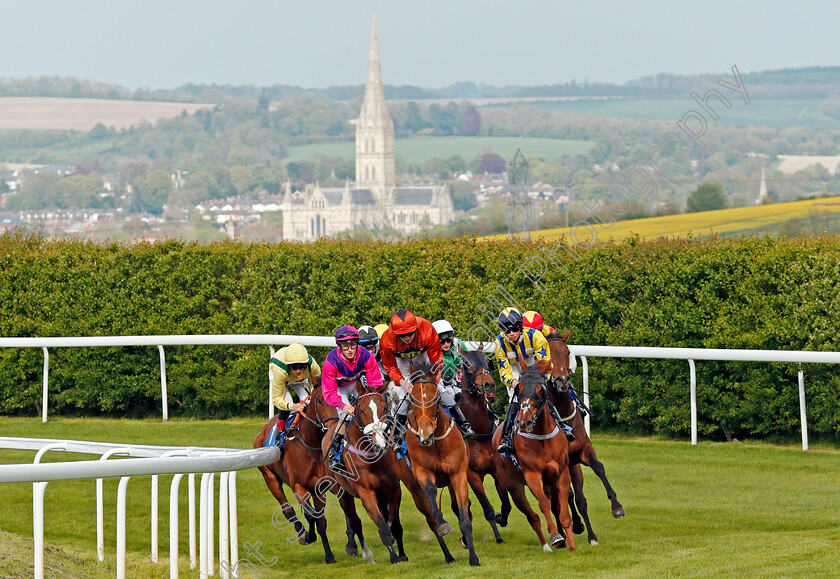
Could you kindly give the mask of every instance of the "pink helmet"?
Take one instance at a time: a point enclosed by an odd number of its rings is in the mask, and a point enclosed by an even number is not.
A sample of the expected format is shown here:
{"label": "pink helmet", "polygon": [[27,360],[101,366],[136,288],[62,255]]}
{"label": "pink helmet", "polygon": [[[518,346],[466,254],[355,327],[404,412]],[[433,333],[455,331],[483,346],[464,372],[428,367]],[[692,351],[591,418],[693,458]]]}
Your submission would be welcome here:
{"label": "pink helmet", "polygon": [[338,343],[345,341],[354,340],[359,341],[360,337],[357,329],[350,325],[345,325],[338,328],[335,333],[335,341]]}

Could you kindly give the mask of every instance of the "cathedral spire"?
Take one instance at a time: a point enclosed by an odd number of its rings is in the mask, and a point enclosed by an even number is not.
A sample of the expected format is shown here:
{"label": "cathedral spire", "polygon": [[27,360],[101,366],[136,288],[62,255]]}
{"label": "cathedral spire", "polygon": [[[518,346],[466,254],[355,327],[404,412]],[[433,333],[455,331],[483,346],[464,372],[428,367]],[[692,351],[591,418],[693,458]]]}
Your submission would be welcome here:
{"label": "cathedral spire", "polygon": [[767,191],[765,175],[765,169],[766,168],[762,167],[761,179],[760,184],[758,201],[757,199],[756,204],[762,204],[766,202],[767,198]]}
{"label": "cathedral spire", "polygon": [[368,71],[366,89],[364,100],[375,102],[384,104],[385,99],[384,94],[384,88],[382,80],[380,60],[378,48],[375,13],[372,17],[371,38],[370,42]]}
{"label": "cathedral spire", "polygon": [[376,198],[380,202],[387,198],[389,190],[395,186],[395,141],[393,120],[385,102],[384,88],[381,71],[375,17],[374,13],[372,21],[367,82],[364,98],[356,125],[356,183],[359,188],[371,190]]}

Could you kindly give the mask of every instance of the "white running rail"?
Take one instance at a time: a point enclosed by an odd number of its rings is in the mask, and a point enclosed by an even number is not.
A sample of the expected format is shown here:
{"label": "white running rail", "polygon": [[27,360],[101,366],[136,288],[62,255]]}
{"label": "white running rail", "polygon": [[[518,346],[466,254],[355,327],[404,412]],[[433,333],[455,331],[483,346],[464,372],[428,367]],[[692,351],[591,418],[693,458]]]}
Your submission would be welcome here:
{"label": "white running rail", "polygon": [[[840,352],[726,349],[635,347],[585,345],[570,345],[573,354],[582,358],[584,403],[589,405],[588,357],[638,358],[661,359],[682,359],[689,363],[690,383],[691,443],[697,445],[697,414],[695,361],[789,362],[798,364],[800,414],[803,450],[808,450],[807,418],[803,363],[819,363],[840,364]],[[269,358],[275,354],[274,345],[297,342],[309,347],[335,347],[334,338],[329,336],[245,334],[241,335],[169,335],[147,336],[72,337],[18,338],[0,338],[0,347],[41,347],[44,353],[42,421],[47,422],[49,358],[48,348],[55,347],[146,346],[157,346],[159,351],[161,374],[162,411],[163,421],[168,419],[165,361],[163,346],[204,345],[268,345],[270,353]],[[270,384],[268,388],[268,417],[274,416]],[[468,347],[477,348],[478,342],[466,342]],[[588,432],[590,427],[588,415],[584,421]],[[485,342],[485,353],[492,354],[488,349]]]}
{"label": "white running rail", "polygon": [[[213,473],[220,472],[219,507],[219,563],[221,576],[226,578],[232,562],[238,561],[237,509],[236,500],[236,471],[268,464],[279,459],[280,451],[276,447],[246,450],[218,448],[147,446],[64,440],[0,437],[0,448],[38,450],[32,464],[3,465],[0,469],[0,483],[33,482],[34,575],[36,579],[44,578],[44,494],[49,481],[97,479],[97,557],[103,562],[105,553],[102,529],[102,477],[121,477],[118,487],[117,510],[116,566],[118,579],[124,579],[126,575],[125,545],[126,535],[126,489],[131,476],[152,475],[151,562],[157,562],[157,477],[161,474],[174,474],[170,488],[170,578],[178,578],[178,491],[183,474],[190,473],[189,499],[190,569],[195,568],[195,473],[202,473],[202,483],[199,501],[201,516],[199,523],[199,566],[202,579],[214,573]],[[42,455],[51,450],[102,455],[96,460],[69,462],[41,463]],[[106,460],[113,455],[136,457],[125,460]]]}

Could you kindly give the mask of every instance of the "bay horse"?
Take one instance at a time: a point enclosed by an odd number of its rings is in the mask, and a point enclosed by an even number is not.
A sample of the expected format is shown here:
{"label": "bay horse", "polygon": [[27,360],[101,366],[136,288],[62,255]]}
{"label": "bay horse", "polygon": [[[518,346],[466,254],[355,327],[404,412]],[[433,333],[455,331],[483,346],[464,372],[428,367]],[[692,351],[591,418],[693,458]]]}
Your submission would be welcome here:
{"label": "bay horse", "polygon": [[[319,386],[313,390],[306,402],[306,407],[298,423],[299,427],[296,432],[288,432],[283,456],[280,462],[259,468],[271,492],[280,503],[284,514],[290,522],[294,521],[301,545],[315,541],[312,529],[313,522],[323,545],[326,563],[336,563],[326,534],[325,493],[330,490],[336,494],[346,518],[348,542],[345,553],[352,556],[357,554],[358,548],[352,536],[357,536],[363,548],[363,554],[366,560],[372,560],[372,554],[365,544],[361,522],[356,511],[353,498],[339,488],[335,480],[327,474],[321,460],[321,442],[329,422],[338,420],[336,410],[325,401]],[[310,521],[310,530],[304,541],[293,508],[288,502],[282,489],[284,482],[292,490],[297,501],[303,509],[306,519]],[[254,446],[262,445],[274,419],[270,419],[254,441]]]}
{"label": "bay horse", "polygon": [[[515,420],[517,432],[512,440],[519,469],[511,458],[503,457],[497,452],[495,456],[500,483],[510,494],[518,508],[525,514],[546,552],[551,552],[551,547],[560,548],[565,544],[570,551],[575,549],[568,499],[571,482],[568,467],[568,442],[545,408],[548,396],[546,379],[541,368],[535,365],[528,368],[520,377],[515,393],[521,406]],[[531,508],[525,496],[523,482],[538,501],[540,509],[547,522],[551,546],[546,541],[542,531],[540,519]],[[501,425],[493,436],[493,443],[496,447],[501,440]],[[560,524],[554,523],[553,513]],[[562,527],[563,535],[558,527]]]}
{"label": "bay horse", "polygon": [[[361,381],[356,381],[357,399],[353,418],[347,428],[342,454],[345,468],[342,472],[330,471],[345,490],[360,501],[377,527],[381,540],[388,550],[391,564],[407,561],[403,543],[403,530],[400,519],[401,488],[396,456],[389,449],[388,433],[390,428],[385,397],[376,390],[366,391]],[[337,426],[329,431],[322,442],[323,457],[328,457],[328,451]],[[394,541],[397,545],[398,553],[393,549]]]}
{"label": "bay horse", "polygon": [[569,467],[574,493],[574,502],[585,524],[589,544],[598,545],[597,538],[592,528],[589,517],[587,503],[583,490],[584,477],[580,465],[584,464],[592,469],[602,482],[606,490],[608,498],[611,502],[611,511],[614,518],[623,518],[626,514],[607,478],[603,464],[597,458],[596,452],[586,431],[584,422],[570,393],[571,381],[569,374],[570,352],[567,343],[571,331],[567,331],[564,335],[559,332],[550,333],[548,337],[552,366],[549,396],[564,421],[572,427],[576,439],[569,444]]}
{"label": "bay horse", "polygon": [[[478,350],[472,351],[460,348],[461,390],[459,404],[464,415],[477,435],[466,441],[469,454],[469,467],[467,474],[469,485],[478,499],[485,518],[491,526],[497,543],[504,543],[497,526],[494,509],[485,492],[483,483],[485,476],[489,475],[493,478],[503,503],[509,500],[507,494],[503,492],[496,477],[493,457],[495,450],[492,440],[496,425],[490,409],[490,401],[495,397],[496,384],[490,372],[489,365],[480,345]],[[453,512],[459,513],[453,496]],[[506,510],[510,510],[509,502]]]}
{"label": "bay horse", "polygon": [[[426,517],[443,550],[447,564],[454,561],[441,536],[441,524],[434,528],[433,522],[442,521],[442,514],[436,500],[437,488],[448,487],[451,494],[455,496],[458,511],[459,527],[467,546],[470,565],[476,566],[481,565],[474,549],[472,527],[469,514],[469,484],[467,475],[469,464],[467,447],[459,429],[454,427],[454,422],[445,412],[441,412],[437,382],[437,369],[426,363],[410,364],[411,379],[408,430],[415,435],[405,437],[413,478],[427,498],[433,517]],[[417,505],[419,497],[412,493]]]}

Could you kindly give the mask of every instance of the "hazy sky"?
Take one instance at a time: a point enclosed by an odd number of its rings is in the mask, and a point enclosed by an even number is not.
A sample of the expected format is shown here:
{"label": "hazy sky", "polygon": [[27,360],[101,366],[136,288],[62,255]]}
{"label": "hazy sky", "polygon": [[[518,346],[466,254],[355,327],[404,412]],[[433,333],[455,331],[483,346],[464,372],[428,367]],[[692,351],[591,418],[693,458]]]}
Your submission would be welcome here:
{"label": "hazy sky", "polygon": [[311,88],[364,83],[372,13],[375,9],[384,80],[389,84],[434,88],[465,80],[495,85],[536,85],[578,80],[621,82],[661,72],[727,74],[734,63],[742,72],[816,65],[840,65],[840,1],[789,0],[684,2],[660,0],[641,1],[479,0],[0,0],[0,77],[18,78],[45,75],[72,76],[134,88],[172,88],[186,83],[251,84],[259,86],[288,84]]}

